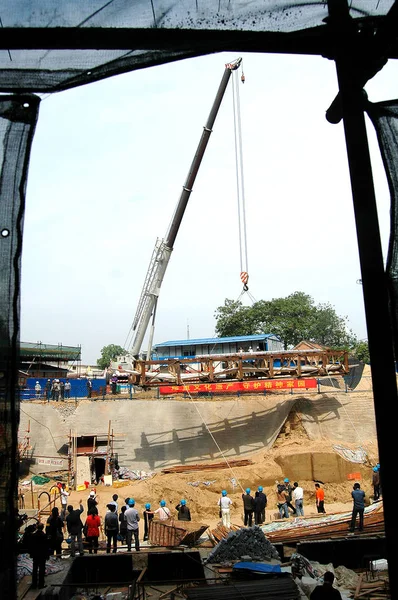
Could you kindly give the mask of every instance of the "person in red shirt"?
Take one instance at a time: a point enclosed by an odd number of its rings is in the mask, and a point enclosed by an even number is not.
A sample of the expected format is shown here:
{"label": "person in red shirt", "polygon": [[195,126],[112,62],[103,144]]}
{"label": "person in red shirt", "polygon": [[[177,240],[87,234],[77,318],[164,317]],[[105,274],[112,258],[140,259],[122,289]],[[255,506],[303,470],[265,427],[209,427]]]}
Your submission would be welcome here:
{"label": "person in red shirt", "polygon": [[87,531],[86,540],[88,544],[89,554],[92,554],[92,550],[94,547],[94,554],[98,554],[97,553],[99,545],[98,539],[99,541],[100,530],[102,530],[101,519],[95,506],[89,510],[85,525],[87,526]]}
{"label": "person in red shirt", "polygon": [[315,490],[316,500],[317,512],[325,514],[326,512],[324,506],[324,500],[325,496],[324,494],[324,490],[321,488],[319,483],[315,483]]}

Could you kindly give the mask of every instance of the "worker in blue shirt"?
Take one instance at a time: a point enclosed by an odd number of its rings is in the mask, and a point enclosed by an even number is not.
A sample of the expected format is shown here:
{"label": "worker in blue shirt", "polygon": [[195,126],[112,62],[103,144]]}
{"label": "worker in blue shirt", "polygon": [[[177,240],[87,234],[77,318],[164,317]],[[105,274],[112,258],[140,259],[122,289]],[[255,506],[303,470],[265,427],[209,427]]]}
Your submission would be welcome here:
{"label": "worker in blue shirt", "polygon": [[350,531],[354,532],[356,521],[357,514],[359,517],[359,531],[363,530],[364,526],[365,492],[360,489],[360,483],[355,483],[353,487],[353,491],[351,493],[353,500],[352,519],[351,517]]}

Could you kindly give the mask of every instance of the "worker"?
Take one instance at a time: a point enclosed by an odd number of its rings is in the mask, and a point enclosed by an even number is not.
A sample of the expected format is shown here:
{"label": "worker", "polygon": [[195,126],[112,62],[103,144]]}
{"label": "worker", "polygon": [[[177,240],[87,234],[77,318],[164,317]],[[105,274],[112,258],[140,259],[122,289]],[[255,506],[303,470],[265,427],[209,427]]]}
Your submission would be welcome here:
{"label": "worker", "polygon": [[61,558],[62,551],[61,550],[62,544],[64,537],[63,533],[64,523],[62,519],[59,515],[59,511],[58,507],[52,507],[51,513],[46,522],[46,527],[45,532],[49,542],[50,555],[56,554],[56,558]]}
{"label": "worker", "polygon": [[61,504],[61,517],[63,521],[65,521],[68,501],[69,493],[66,488],[66,484],[65,483],[61,483],[59,488]]}
{"label": "worker", "polygon": [[289,513],[287,503],[287,495],[286,488],[284,484],[279,484],[278,482],[277,487],[277,492],[276,490],[277,498],[277,504],[280,516],[281,519],[285,518],[289,518]]}
{"label": "worker", "polygon": [[125,515],[127,522],[127,533],[126,537],[127,541],[127,546],[129,553],[131,550],[132,538],[134,535],[135,545],[135,549],[137,552],[140,551],[139,540],[139,524],[140,518],[138,512],[135,507],[135,500],[132,498],[130,498],[128,504],[129,508],[126,510]]}
{"label": "worker", "polygon": [[333,587],[334,578],[334,574],[330,571],[325,571],[323,578],[323,584],[315,587],[310,596],[310,600],[342,600],[342,597],[340,591]]}
{"label": "worker", "polygon": [[36,399],[40,399],[41,395],[41,386],[39,382],[40,381],[36,381],[35,386],[35,395]]}
{"label": "worker", "polygon": [[94,554],[97,554],[99,545],[99,536],[102,529],[101,519],[96,508],[91,508],[86,519],[85,525],[87,530],[86,540],[88,544],[89,554],[91,554],[94,550]]}
{"label": "worker", "polygon": [[296,515],[296,511],[295,507],[291,504],[292,500],[292,496],[293,488],[290,483],[288,478],[284,478],[284,483],[287,495],[287,507],[291,509],[293,515]]}
{"label": "worker", "polygon": [[376,465],[375,467],[373,467],[372,479],[372,483],[374,492],[373,499],[375,501],[379,500],[380,496],[380,473]]}
{"label": "worker", "polygon": [[118,496],[117,494],[113,494],[112,499],[113,500],[108,503],[111,504],[115,506],[115,511],[117,515],[118,513]]}
{"label": "worker", "polygon": [[321,488],[319,483],[315,483],[315,490],[316,502],[317,512],[325,514],[326,513],[324,505],[324,499],[325,497],[324,490]]}
{"label": "worker", "polygon": [[36,530],[30,538],[30,555],[33,559],[32,576],[32,588],[35,589],[37,588],[41,589],[46,587],[45,582],[45,576],[46,560],[50,558],[49,542],[45,533],[43,523],[39,522],[37,525]]}
{"label": "worker", "polygon": [[254,506],[254,498],[252,497],[250,488],[246,488],[245,492],[242,496],[244,512],[244,525],[251,527],[253,518]]}
{"label": "worker", "polygon": [[105,516],[104,525],[105,533],[107,540],[106,552],[110,554],[111,546],[113,546],[113,553],[117,553],[117,538],[119,531],[119,523],[118,518],[114,504],[107,504],[108,511]]}
{"label": "worker", "polygon": [[353,487],[353,491],[351,493],[353,500],[353,505],[351,521],[349,531],[354,532],[355,528],[356,518],[359,514],[359,531],[362,531],[364,527],[365,492],[360,489],[360,484],[356,482]]}
{"label": "worker", "polygon": [[230,528],[230,507],[233,504],[231,500],[227,495],[227,491],[222,489],[221,496],[218,501],[218,505],[220,508],[220,518],[222,518],[223,527]]}
{"label": "worker", "polygon": [[154,511],[154,514],[157,514],[160,520],[166,520],[170,518],[171,514],[169,509],[166,505],[166,502],[163,498],[160,502],[160,507]]}
{"label": "worker", "polygon": [[179,504],[175,507],[178,512],[178,520],[185,521],[191,521],[191,516],[189,507],[186,506],[186,500],[182,499]]}
{"label": "worker", "polygon": [[80,556],[84,555],[83,543],[82,538],[82,534],[83,524],[81,520],[81,515],[84,511],[84,509],[81,500],[79,500],[79,509],[74,510],[72,504],[67,507],[68,514],[66,517],[66,522],[67,530],[71,539],[71,556],[74,557],[75,555],[75,546],[77,541]]}
{"label": "worker", "polygon": [[93,508],[97,509],[97,513],[98,515],[98,511],[97,506],[98,502],[96,498],[96,492],[95,490],[91,490],[87,499],[87,512],[88,512]]}
{"label": "worker", "polygon": [[127,534],[127,521],[125,515],[125,513],[128,508],[125,504],[121,507],[121,511],[118,518],[119,520],[119,534],[118,538],[121,542],[122,544],[126,544]]}
{"label": "worker", "polygon": [[303,488],[298,485],[298,482],[294,482],[293,486],[292,499],[294,502],[297,516],[304,516],[303,503],[303,499],[304,493]]}
{"label": "worker", "polygon": [[149,536],[149,530],[150,524],[154,517],[154,513],[151,509],[151,504],[146,502],[145,506],[145,510],[143,511],[144,523],[144,535],[143,539],[144,541],[148,540]]}
{"label": "worker", "polygon": [[51,397],[52,388],[52,384],[50,379],[47,379],[46,385],[45,386],[46,398],[48,402],[50,401]]}
{"label": "worker", "polygon": [[264,523],[265,519],[265,509],[267,505],[267,495],[263,492],[263,488],[260,484],[255,494],[254,501],[254,514],[255,524],[259,525],[260,524]]}

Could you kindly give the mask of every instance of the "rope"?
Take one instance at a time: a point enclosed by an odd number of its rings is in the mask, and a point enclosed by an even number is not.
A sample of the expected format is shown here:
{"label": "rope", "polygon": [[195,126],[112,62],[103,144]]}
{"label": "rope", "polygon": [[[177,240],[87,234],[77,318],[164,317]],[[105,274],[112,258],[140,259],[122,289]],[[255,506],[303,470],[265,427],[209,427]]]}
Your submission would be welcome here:
{"label": "rope", "polygon": [[214,436],[210,430],[199,409],[196,403],[190,393],[186,385],[184,385],[184,390],[188,395],[190,399],[198,413],[201,419],[214,443],[227,465],[233,475],[234,478],[240,487],[243,493],[244,490],[238,478],[234,472],[230,464],[229,463],[227,458],[222,451]]}
{"label": "rope", "polygon": [[232,73],[233,79],[233,101],[234,123],[235,152],[236,172],[237,203],[238,207],[238,225],[239,247],[241,278],[244,285],[244,291],[248,290],[247,281],[248,283],[248,257],[247,240],[246,213],[244,184],[243,153],[242,134],[239,91],[238,72],[236,71]]}
{"label": "rope", "polygon": [[244,294],[248,294],[247,295],[250,299],[253,305],[257,302],[253,295],[252,295],[248,289],[247,290],[243,289],[240,294],[236,301],[240,301],[240,300]]}

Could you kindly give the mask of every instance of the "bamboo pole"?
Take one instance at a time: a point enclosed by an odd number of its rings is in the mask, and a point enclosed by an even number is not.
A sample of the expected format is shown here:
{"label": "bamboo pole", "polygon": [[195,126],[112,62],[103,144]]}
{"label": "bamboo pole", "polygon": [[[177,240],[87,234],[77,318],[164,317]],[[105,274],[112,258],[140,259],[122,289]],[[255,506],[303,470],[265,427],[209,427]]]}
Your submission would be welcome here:
{"label": "bamboo pole", "polygon": [[77,486],[77,436],[75,431],[74,436],[74,489],[76,492]]}
{"label": "bamboo pole", "polygon": [[111,425],[111,421],[109,420],[108,426],[107,445],[106,459],[105,466],[105,474],[108,475],[109,463],[109,451],[110,441]]}

